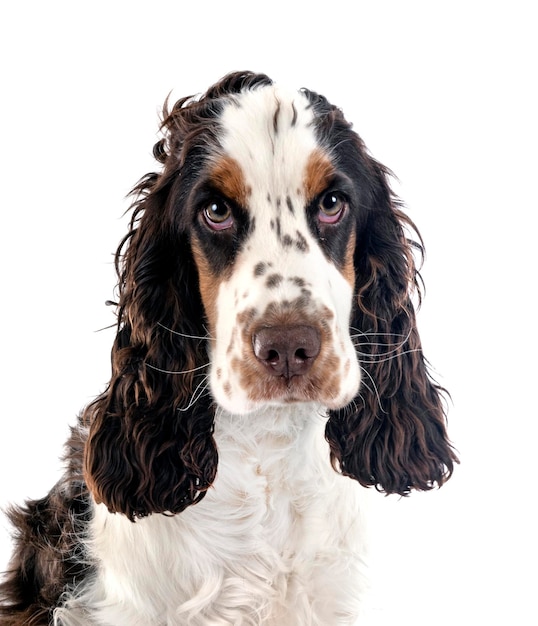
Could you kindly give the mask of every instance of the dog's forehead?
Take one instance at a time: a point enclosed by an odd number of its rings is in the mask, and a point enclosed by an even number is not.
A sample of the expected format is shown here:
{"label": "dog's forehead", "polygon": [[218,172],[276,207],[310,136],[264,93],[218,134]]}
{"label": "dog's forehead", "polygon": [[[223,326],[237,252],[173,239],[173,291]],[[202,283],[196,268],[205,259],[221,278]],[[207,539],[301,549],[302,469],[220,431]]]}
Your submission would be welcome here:
{"label": "dog's forehead", "polygon": [[[240,175],[252,202],[268,198],[280,199],[312,196],[320,181],[312,182],[312,171],[317,178],[325,174],[323,170],[329,168],[329,160],[320,146],[316,136],[313,108],[304,93],[271,85],[241,93],[226,106],[222,114],[220,143],[223,150],[223,158],[237,166],[236,176]],[[327,161],[327,168],[319,168],[322,161]]]}

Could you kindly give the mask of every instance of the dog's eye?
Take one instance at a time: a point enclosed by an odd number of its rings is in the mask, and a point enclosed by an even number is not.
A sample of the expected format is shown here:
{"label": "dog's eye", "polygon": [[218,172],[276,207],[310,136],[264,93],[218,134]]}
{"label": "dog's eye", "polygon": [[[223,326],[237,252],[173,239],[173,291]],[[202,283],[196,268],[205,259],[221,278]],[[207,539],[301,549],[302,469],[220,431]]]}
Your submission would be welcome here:
{"label": "dog's eye", "polygon": [[213,200],[203,209],[203,216],[208,226],[214,230],[224,230],[233,226],[234,221],[231,209],[226,202],[219,200]]}
{"label": "dog's eye", "polygon": [[333,224],[338,222],[341,218],[346,208],[347,203],[343,195],[339,192],[329,191],[322,195],[319,201],[319,206],[318,204],[319,212],[318,217],[320,222],[327,224]]}

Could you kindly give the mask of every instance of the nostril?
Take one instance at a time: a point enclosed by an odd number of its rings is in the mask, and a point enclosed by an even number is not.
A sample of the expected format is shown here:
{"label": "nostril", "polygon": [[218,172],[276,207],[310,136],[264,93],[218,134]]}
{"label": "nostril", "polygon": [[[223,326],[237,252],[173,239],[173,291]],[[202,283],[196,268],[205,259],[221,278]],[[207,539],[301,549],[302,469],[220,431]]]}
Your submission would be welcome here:
{"label": "nostril", "polygon": [[280,357],[279,353],[275,350],[269,350],[268,354],[267,355],[266,360],[272,363],[276,363],[279,361]]}
{"label": "nostril", "polygon": [[256,357],[272,375],[284,377],[288,379],[294,376],[302,375],[308,372],[320,351],[321,345],[320,332],[315,328],[308,325],[293,325],[289,326],[275,326],[263,328],[253,334],[252,340],[253,350]]}

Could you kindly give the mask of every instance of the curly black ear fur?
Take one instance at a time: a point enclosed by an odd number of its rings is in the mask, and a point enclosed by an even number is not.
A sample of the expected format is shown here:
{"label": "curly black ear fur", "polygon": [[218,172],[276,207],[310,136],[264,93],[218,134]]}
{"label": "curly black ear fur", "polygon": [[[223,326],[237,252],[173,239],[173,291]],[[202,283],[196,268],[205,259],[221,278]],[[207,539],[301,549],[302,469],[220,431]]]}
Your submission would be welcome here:
{"label": "curly black ear fur", "polygon": [[125,241],[129,245],[121,260],[118,332],[112,351],[112,376],[108,389],[87,408],[84,420],[89,424],[89,434],[85,452],[85,478],[96,501],[105,503],[110,511],[123,513],[132,518],[159,512],[177,513],[202,497],[216,474],[217,453],[212,436],[213,413],[208,396],[202,394],[196,402],[192,402],[198,383],[203,385],[204,367],[208,359],[205,347],[202,309],[195,270],[186,236],[174,231],[166,217],[167,189],[160,189],[158,180],[147,197],[142,200],[133,216],[132,229]]}
{"label": "curly black ear fur", "polygon": [[347,136],[347,147],[341,158],[360,181],[362,211],[357,223],[357,242],[354,260],[356,275],[356,300],[351,324],[352,334],[358,333],[358,349],[363,377],[360,393],[351,405],[341,410],[331,412],[326,433],[330,445],[333,465],[345,474],[356,479],[365,486],[375,485],[381,491],[406,495],[412,489],[427,490],[446,481],[452,473],[456,457],[447,436],[442,388],[431,379],[422,351],[411,296],[415,290],[420,300],[420,291],[413,254],[414,250],[423,251],[422,244],[407,239],[406,230],[418,232],[411,221],[402,211],[388,184],[389,171],[368,155],[360,138],[352,133],[338,111],[331,109],[331,126]]}

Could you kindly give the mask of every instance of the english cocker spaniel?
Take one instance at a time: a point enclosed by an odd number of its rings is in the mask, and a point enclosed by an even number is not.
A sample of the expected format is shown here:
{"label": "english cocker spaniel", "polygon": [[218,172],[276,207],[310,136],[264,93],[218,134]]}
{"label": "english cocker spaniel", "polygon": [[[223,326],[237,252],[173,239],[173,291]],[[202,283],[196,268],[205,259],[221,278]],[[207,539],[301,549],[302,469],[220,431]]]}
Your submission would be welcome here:
{"label": "english cocker spaniel", "polygon": [[444,484],[457,460],[447,437],[441,389],[430,377],[421,348],[411,296],[419,291],[413,251],[422,252],[420,237],[389,187],[388,170],[370,156],[340,110],[312,90],[287,91],[263,75],[243,72],[228,75],[201,96],[184,98],[163,112],[163,137],[153,149],[161,171],[147,175],[137,184],[130,228],[117,250],[117,332],[112,351],[112,374],[106,390],[84,410],[67,443],[66,474],[45,498],[12,508],[9,515],[16,528],[14,555],[0,592],[2,625],[227,626],[291,626],[351,624],[357,619],[363,589],[361,517],[361,486],[402,495]]}

